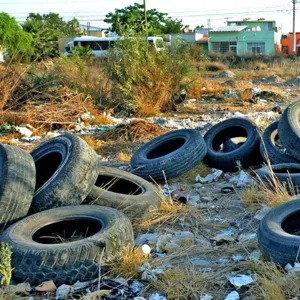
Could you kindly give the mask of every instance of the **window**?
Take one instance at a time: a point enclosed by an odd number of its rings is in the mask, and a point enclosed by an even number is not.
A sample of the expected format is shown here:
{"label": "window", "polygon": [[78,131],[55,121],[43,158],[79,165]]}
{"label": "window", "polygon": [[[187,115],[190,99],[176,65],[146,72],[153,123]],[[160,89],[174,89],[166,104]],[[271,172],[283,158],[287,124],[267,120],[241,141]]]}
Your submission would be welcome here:
{"label": "window", "polygon": [[107,50],[109,47],[109,41],[97,41],[93,42],[93,46],[92,44],[93,48],[91,49],[96,50]]}
{"label": "window", "polygon": [[218,53],[225,53],[232,52],[236,54],[237,52],[237,42],[231,41],[229,42],[212,42],[212,50]]}
{"label": "window", "polygon": [[81,44],[82,47],[88,47],[92,49],[92,42],[90,41],[82,41]]}
{"label": "window", "polygon": [[273,26],[272,22],[267,22],[263,23],[263,31],[273,31]]}
{"label": "window", "polygon": [[252,53],[253,54],[265,54],[265,44],[264,42],[260,42],[258,43],[249,43],[247,44],[248,52]]}
{"label": "window", "polygon": [[110,41],[110,47],[112,47],[112,49],[115,45],[115,41]]}

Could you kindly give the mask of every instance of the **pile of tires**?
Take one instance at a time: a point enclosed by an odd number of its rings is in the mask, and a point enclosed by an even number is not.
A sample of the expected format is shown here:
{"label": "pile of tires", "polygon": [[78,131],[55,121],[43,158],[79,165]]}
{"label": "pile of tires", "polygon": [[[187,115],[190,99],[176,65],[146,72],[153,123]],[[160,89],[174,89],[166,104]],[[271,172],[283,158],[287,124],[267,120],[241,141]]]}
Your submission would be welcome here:
{"label": "pile of tires", "polygon": [[133,246],[134,240],[132,225],[130,219],[140,217],[158,207],[160,203],[159,192],[155,186],[142,178],[121,170],[101,166],[98,155],[78,136],[70,134],[63,134],[40,145],[30,153],[16,147],[8,145],[0,145],[0,170],[1,174],[0,189],[0,228],[3,232],[0,241],[9,244],[12,249],[13,280],[17,283],[27,281],[32,284],[36,285],[46,280],[52,280],[57,284],[71,284],[77,281],[84,281],[96,278],[99,272],[99,266],[105,268],[108,262],[123,250],[125,246]]}

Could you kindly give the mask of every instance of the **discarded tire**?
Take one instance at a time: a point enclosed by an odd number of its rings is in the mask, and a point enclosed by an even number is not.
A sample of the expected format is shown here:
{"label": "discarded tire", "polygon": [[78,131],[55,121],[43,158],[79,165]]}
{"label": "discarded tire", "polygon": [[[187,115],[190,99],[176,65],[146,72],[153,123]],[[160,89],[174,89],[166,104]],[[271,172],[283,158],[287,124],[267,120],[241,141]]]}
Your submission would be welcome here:
{"label": "discarded tire", "polygon": [[[286,163],[282,164],[279,164],[271,165],[272,170],[273,174],[280,182],[284,184],[289,191],[293,189],[293,188],[298,189],[300,188],[300,164],[292,163]],[[269,166],[264,167],[257,170],[257,175],[262,180],[268,183],[270,183],[270,181],[272,177]]]}
{"label": "discarded tire", "polygon": [[86,203],[112,207],[117,209],[121,209],[125,214],[131,218],[140,217],[159,206],[161,198],[160,198],[158,189],[150,183],[142,178],[127,172],[114,168],[106,167],[99,165],[98,168],[98,177],[96,182],[88,196],[84,203]]}
{"label": "discarded tire", "polygon": [[95,167],[98,160],[97,154],[80,138],[75,135],[65,134],[52,139],[44,143],[34,150],[31,154],[35,162],[36,168],[36,185],[35,192],[30,212],[33,213],[57,207],[80,204],[87,196],[96,181],[97,175],[97,168]]}
{"label": "discarded tire", "polygon": [[271,210],[263,219],[260,223],[258,234],[258,241],[260,249],[266,258],[284,267],[287,263],[293,264],[299,258],[300,238],[300,199],[297,200],[289,201]]}
{"label": "discarded tire", "polygon": [[233,151],[237,149],[242,145],[243,145],[246,139],[242,137],[236,137],[238,138],[233,138],[228,140],[224,142],[223,147],[223,152],[229,152]]}
{"label": "discarded tire", "polygon": [[160,182],[164,181],[165,177],[168,179],[177,177],[191,169],[203,159],[206,153],[207,148],[202,136],[197,130],[191,129],[182,129],[184,130],[179,130],[168,133],[156,138],[144,145],[138,150],[135,152],[131,160],[131,166],[133,169],[133,173],[148,180],[154,179],[155,181]]}
{"label": "discarded tire", "polygon": [[288,154],[294,157],[295,159],[300,160],[300,125],[299,121],[300,107],[300,101],[298,101],[293,103],[285,110],[280,119],[278,125],[278,131],[280,140],[283,145],[287,150]]}
{"label": "discarded tire", "polygon": [[279,137],[278,134],[277,126],[278,128],[278,120],[267,127],[262,136],[262,139],[260,143],[260,149],[261,155],[266,162],[270,160],[271,164],[292,163],[299,163],[299,161],[284,151],[284,149],[281,149],[275,144]]}
{"label": "discarded tire", "polygon": [[31,284],[35,285],[47,280],[53,280],[57,285],[64,284],[71,284],[77,281],[84,281],[96,278],[99,272],[99,266],[104,266],[113,257],[122,250],[122,247],[128,244],[133,245],[133,231],[129,219],[120,212],[111,208],[96,206],[81,205],[83,206],[71,206],[53,209],[30,216],[16,223],[7,229],[1,237],[1,241],[9,244],[12,248],[12,252],[13,280],[21,283],[27,281]]}
{"label": "discarded tire", "polygon": [[19,219],[27,215],[32,201],[36,180],[36,173],[33,158],[25,151],[16,147],[8,145],[0,145],[0,174],[1,178],[0,183],[0,230],[4,230],[3,229]]}
{"label": "discarded tire", "polygon": [[[262,161],[259,150],[260,137],[258,132],[258,128],[251,122],[245,119],[237,118],[232,118],[219,123],[211,128],[205,135],[204,138],[207,144],[207,149],[206,162],[212,167],[226,171],[237,171],[238,160],[244,169],[252,165],[256,165]],[[228,152],[218,152],[222,144],[226,141],[235,137],[245,137],[247,138],[243,145],[232,151]]]}

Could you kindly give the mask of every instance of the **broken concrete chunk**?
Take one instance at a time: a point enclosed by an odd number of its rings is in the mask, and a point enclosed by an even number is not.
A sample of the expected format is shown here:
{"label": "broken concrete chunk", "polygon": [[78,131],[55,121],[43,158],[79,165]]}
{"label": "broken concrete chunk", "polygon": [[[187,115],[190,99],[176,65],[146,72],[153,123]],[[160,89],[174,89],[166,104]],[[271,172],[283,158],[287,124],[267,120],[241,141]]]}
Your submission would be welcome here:
{"label": "broken concrete chunk", "polygon": [[214,170],[213,173],[210,174],[205,177],[202,177],[199,175],[196,176],[196,182],[201,182],[199,183],[206,184],[211,183],[217,180],[223,173],[223,171],[222,170],[212,169]]}

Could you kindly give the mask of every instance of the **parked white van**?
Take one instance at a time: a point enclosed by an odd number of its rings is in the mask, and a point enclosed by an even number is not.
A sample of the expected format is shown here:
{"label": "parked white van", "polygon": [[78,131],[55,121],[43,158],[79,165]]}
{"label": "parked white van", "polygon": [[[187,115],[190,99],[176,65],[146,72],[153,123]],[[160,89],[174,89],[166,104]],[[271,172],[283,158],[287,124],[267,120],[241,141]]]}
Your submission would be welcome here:
{"label": "parked white van", "polygon": [[[89,47],[92,51],[92,54],[97,57],[104,57],[107,52],[110,48],[114,47],[115,42],[119,40],[124,40],[124,38],[120,37],[111,37],[103,38],[105,37],[85,36],[81,36],[83,37],[78,37],[74,38],[71,42],[67,42],[65,45],[65,50],[64,55],[67,56],[71,55],[73,50],[74,49],[79,46],[85,47]],[[149,43],[151,43],[157,51],[159,51],[164,48],[163,38],[159,37],[148,37],[147,39]]]}

